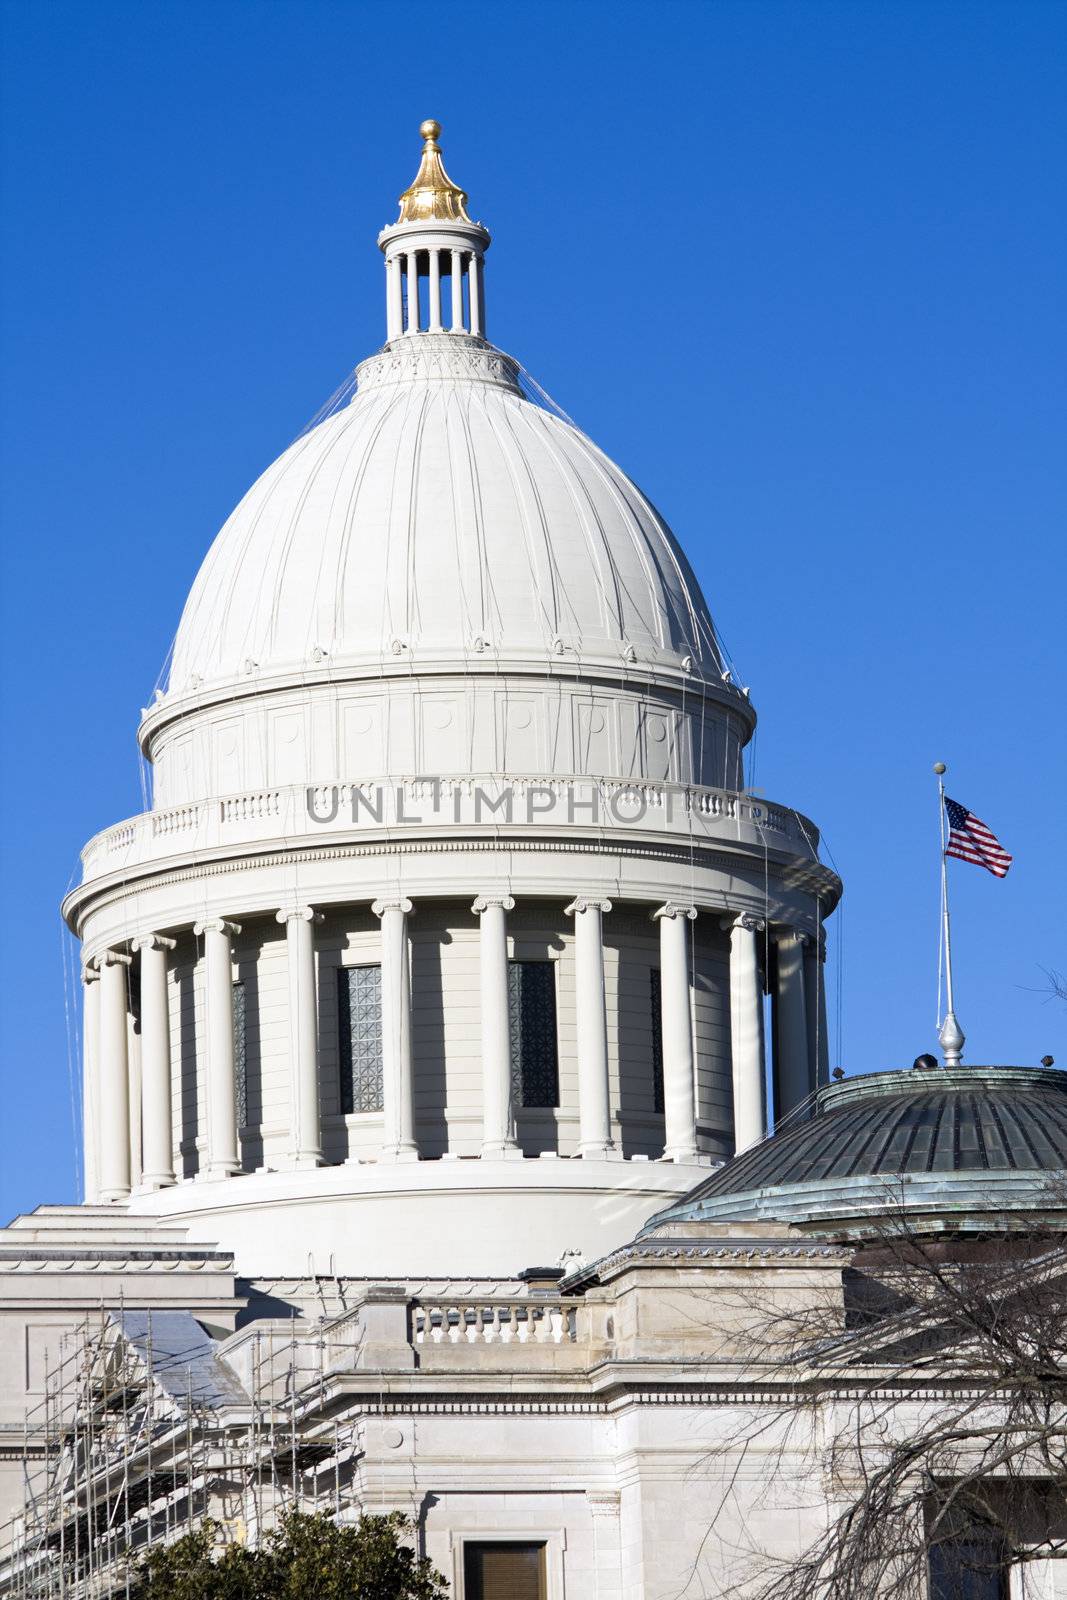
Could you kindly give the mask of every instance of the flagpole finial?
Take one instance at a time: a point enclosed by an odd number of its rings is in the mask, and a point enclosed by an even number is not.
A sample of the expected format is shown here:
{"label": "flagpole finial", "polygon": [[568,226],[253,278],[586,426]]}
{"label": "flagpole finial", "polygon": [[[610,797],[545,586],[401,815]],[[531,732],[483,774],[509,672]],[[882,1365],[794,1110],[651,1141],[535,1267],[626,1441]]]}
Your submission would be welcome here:
{"label": "flagpole finial", "polygon": [[946,1014],[938,1036],[943,1055],[944,1067],[951,1068],[960,1065],[965,1036],[953,1012],[950,1008]]}
{"label": "flagpole finial", "polygon": [[933,772],[939,776],[943,776],[947,769],[945,763],[939,761],[933,764]]}

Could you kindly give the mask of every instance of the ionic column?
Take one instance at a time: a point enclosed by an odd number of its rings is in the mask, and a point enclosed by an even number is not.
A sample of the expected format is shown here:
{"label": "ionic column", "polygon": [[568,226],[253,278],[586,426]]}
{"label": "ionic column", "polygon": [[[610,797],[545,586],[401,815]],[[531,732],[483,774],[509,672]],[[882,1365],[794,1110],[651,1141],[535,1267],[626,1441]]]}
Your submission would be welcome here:
{"label": "ionic column", "polygon": [[805,936],[797,929],[781,929],[774,935],[777,951],[777,973],[775,993],[775,1045],[774,1060],[775,1122],[779,1122],[807,1098],[811,1088],[808,1063],[808,1031],[804,973],[804,954]]}
{"label": "ionic column", "polygon": [[136,939],[133,947],[140,956],[141,1011],[141,1057],[142,1187],[155,1190],[174,1183],[170,1037],[167,980],[167,953],[175,948],[175,940],[155,934]]}
{"label": "ionic column", "polygon": [[480,919],[481,1040],[483,1084],[483,1158],[522,1158],[514,1133],[508,992],[507,929],[506,914],[514,908],[514,898],[482,896],[475,900],[471,909]]}
{"label": "ionic column", "polygon": [[417,252],[408,252],[406,256],[407,278],[407,334],[414,334],[420,332],[420,319]]}
{"label": "ionic column", "polygon": [[440,252],[433,248],[429,253],[429,321],[428,332],[442,332]]}
{"label": "ionic column", "polygon": [[127,1044],[130,1170],[131,1192],[139,1189],[142,1183],[143,1166],[142,1157],[142,1092],[141,1041],[136,1019],[131,1005],[127,1011]]}
{"label": "ionic column", "polygon": [[697,915],[694,907],[668,902],[652,914],[660,928],[660,990],[665,1132],[664,1160],[693,1161],[697,1154],[694,1064],[687,926]]}
{"label": "ionic column", "polygon": [[378,1158],[383,1161],[411,1161],[419,1159],[414,1127],[413,1069],[411,1034],[410,981],[407,918],[413,908],[410,900],[399,897],[392,900],[376,900],[371,908],[381,921],[383,1071],[383,1144]]}
{"label": "ionic column", "polygon": [[468,273],[468,281],[470,312],[470,331],[472,335],[483,336],[484,330],[482,258],[479,254],[472,252],[469,260]]}
{"label": "ionic column", "polygon": [[401,256],[397,254],[386,259],[387,288],[387,337],[390,341],[400,336],[403,331],[403,293]]}
{"label": "ionic column", "polygon": [[99,1143],[99,1198],[104,1201],[120,1201],[128,1198],[131,1186],[130,1163],[130,1122],[127,1017],[127,971],[132,959],[124,953],[108,950],[100,955],[99,1107],[100,1111]]}
{"label": "ionic column", "polygon": [[460,250],[451,250],[451,332],[460,333],[464,332],[463,315],[463,258]]}
{"label": "ionic column", "polygon": [[286,928],[288,983],[289,1051],[292,1099],[292,1124],[289,1157],[295,1167],[310,1167],[320,1165],[322,1158],[319,1102],[318,1061],[318,1031],[313,927],[320,916],[309,906],[279,909],[275,919]]}
{"label": "ionic column", "polygon": [[763,1016],[763,990],[758,951],[758,939],[766,924],[754,916],[742,914],[722,919],[722,926],[730,932],[730,1016],[735,1155],[758,1142],[766,1133],[765,1057]]}
{"label": "ionic column", "polygon": [[220,918],[195,925],[194,933],[197,938],[203,936],[206,997],[206,1062],[208,1149],[207,1177],[226,1178],[240,1171],[237,1136],[233,998],[232,983],[232,937],[240,933],[240,926]]}
{"label": "ionic column", "polygon": [[611,1134],[606,1005],[602,935],[602,915],[611,910],[611,901],[579,897],[565,908],[565,915],[575,917],[575,935],[577,1039],[580,1135],[579,1154],[584,1157],[601,1157],[618,1154]]}
{"label": "ionic column", "polygon": [[87,963],[82,967],[83,999],[82,1119],[83,1123],[83,1197],[86,1204],[95,1203],[99,1198],[99,1091],[100,973],[95,964]]}

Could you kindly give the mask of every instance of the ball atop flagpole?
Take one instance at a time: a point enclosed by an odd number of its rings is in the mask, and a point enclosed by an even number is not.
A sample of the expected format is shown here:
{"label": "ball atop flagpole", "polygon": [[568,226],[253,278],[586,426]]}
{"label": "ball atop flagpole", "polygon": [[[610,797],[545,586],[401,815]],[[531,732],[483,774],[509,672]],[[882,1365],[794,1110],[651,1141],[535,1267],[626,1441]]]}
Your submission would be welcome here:
{"label": "ball atop flagpole", "polygon": [[934,764],[933,769],[934,773],[940,777],[945,773],[947,769],[945,764],[939,761]]}

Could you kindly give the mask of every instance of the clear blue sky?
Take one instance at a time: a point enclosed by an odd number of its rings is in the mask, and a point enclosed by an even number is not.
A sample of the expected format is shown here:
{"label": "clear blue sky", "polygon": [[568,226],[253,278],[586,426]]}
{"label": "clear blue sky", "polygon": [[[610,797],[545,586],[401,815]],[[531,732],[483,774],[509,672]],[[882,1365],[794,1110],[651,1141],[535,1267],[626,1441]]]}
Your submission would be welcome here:
{"label": "clear blue sky", "polygon": [[950,763],[950,791],[996,828],[1018,860],[1003,884],[973,866],[953,867],[959,1010],[972,1061],[1067,1060],[1067,1011],[1044,999],[1042,967],[1064,967],[1064,541],[1067,507],[1064,193],[1067,11],[1061,3],[822,3],[336,4],[308,1],[32,4],[3,5],[3,902],[0,1214],[74,1196],[67,1013],[57,905],[91,833],[142,808],[134,735],[203,552],[236,500],[385,331],[377,235],[415,169],[421,118],[442,120],[447,164],[495,235],[486,273],[491,332],[657,501],[682,538],[760,714],[756,783],[819,821],[847,886],[831,961],[843,942],[843,1036],[832,1052],[851,1072],[903,1064],[933,1043],[937,897],[933,760]]}

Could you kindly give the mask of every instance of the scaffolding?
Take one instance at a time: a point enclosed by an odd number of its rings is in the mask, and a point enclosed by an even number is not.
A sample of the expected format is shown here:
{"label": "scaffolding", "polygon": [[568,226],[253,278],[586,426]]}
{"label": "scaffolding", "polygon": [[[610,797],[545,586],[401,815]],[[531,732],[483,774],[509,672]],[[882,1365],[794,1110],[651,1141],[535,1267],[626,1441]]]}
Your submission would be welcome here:
{"label": "scaffolding", "polygon": [[353,1365],[360,1332],[348,1314],[297,1327],[297,1321],[264,1323],[241,1342],[241,1378],[198,1322],[188,1313],[118,1310],[94,1312],[61,1338],[58,1360],[46,1364],[42,1394],[26,1412],[22,1443],[23,1509],[0,1533],[0,1595],[15,1600],[129,1600],[146,1550],[191,1532],[210,1516],[227,1540],[256,1543],[285,1510],[345,1510],[356,1449],[357,1419],[330,1416],[324,1402],[328,1376]]}

